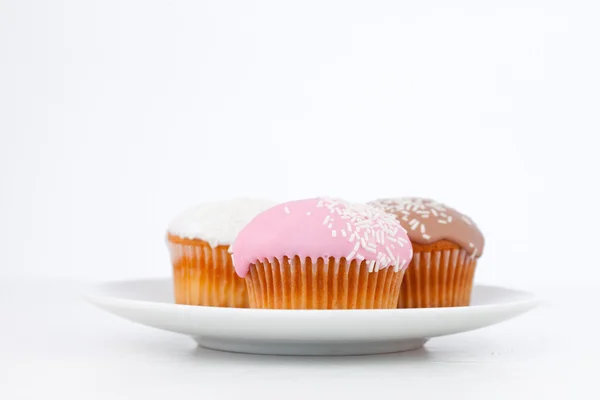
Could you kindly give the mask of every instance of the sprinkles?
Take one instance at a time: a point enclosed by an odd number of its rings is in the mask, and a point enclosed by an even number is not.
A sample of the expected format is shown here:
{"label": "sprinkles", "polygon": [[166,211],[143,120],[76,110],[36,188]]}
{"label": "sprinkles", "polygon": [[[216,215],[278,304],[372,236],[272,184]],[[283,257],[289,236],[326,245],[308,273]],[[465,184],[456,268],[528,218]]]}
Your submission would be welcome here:
{"label": "sprinkles", "polygon": [[[406,197],[408,198],[399,198],[381,199],[370,202],[373,206],[395,215],[410,232],[410,238],[419,242],[419,236],[425,243],[429,243],[446,238],[454,232],[466,232],[460,235],[472,235],[468,244],[472,258],[481,254],[481,247],[483,243],[481,236],[472,220],[467,216],[461,214],[443,204],[430,199],[422,198]],[[469,236],[462,238],[466,241]]]}
{"label": "sprinkles", "polygon": [[433,216],[432,223],[449,224],[452,222],[452,217],[447,214],[449,208],[440,203],[428,199],[410,198],[404,198],[400,199],[389,199],[379,200],[372,203],[375,207],[381,208],[385,211],[403,215],[401,219],[407,222],[411,231],[418,231],[424,240],[430,240],[431,236],[427,231],[427,226],[424,220]]}
{"label": "sprinkles", "polygon": [[[332,199],[320,198],[317,204],[317,208],[327,208],[330,212],[324,219],[322,225],[332,230],[330,235],[341,240],[347,240],[354,245],[352,250],[345,258],[350,259],[355,259],[362,261],[369,257],[369,271],[375,271],[392,266],[396,272],[409,263],[410,258],[402,260],[398,252],[409,241],[401,235],[406,235],[406,231],[400,225],[394,216],[372,206],[364,204],[350,204]],[[333,229],[333,224],[337,218],[346,221],[346,229],[340,229],[339,221],[337,227],[342,235],[338,235],[338,230]],[[400,244],[397,250],[392,250],[393,243]],[[413,223],[418,226],[419,222],[415,219]],[[371,258],[375,255],[375,261]],[[390,242],[386,245],[386,241]]]}

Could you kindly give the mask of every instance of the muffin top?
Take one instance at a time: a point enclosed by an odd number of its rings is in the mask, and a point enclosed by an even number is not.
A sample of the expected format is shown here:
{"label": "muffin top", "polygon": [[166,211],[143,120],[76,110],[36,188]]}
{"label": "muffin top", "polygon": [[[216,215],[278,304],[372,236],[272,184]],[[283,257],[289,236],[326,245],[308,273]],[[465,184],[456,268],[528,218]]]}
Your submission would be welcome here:
{"label": "muffin top", "polygon": [[211,247],[216,247],[220,245],[230,245],[239,231],[254,217],[261,212],[273,206],[276,202],[260,199],[240,198],[219,201],[205,202],[185,211],[172,220],[168,227],[168,233],[186,239],[199,239],[208,242]]}
{"label": "muffin top", "polygon": [[282,203],[259,214],[245,227],[241,230],[231,247],[235,269],[239,277],[244,277],[250,269],[250,265],[259,261],[298,256],[302,259],[309,257],[313,259],[333,257],[337,259],[344,258],[348,260],[367,261],[371,272],[391,266],[396,270],[406,268],[412,259],[412,246],[405,230],[393,216],[367,204],[351,204],[338,199],[320,198],[313,198]]}
{"label": "muffin top", "polygon": [[370,202],[371,205],[393,214],[406,230],[411,241],[420,244],[430,244],[444,239],[455,243],[463,248],[473,257],[479,257],[482,253],[484,245],[484,239],[482,233],[470,218],[443,204],[430,199],[411,197],[401,198],[381,199]]}

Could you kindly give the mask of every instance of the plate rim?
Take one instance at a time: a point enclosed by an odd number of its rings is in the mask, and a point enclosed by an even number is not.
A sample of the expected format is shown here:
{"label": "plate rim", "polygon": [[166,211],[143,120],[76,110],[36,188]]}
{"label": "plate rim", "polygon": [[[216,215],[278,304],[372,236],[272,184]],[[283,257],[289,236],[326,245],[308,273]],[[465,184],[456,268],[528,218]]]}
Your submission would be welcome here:
{"label": "plate rim", "polygon": [[80,295],[85,301],[94,305],[107,304],[136,306],[136,308],[152,309],[169,307],[184,310],[195,310],[207,312],[214,312],[237,313],[241,312],[266,315],[281,314],[287,315],[326,314],[332,315],[341,314],[362,314],[366,313],[373,314],[395,314],[399,313],[408,314],[420,313],[461,312],[467,309],[478,310],[521,306],[530,310],[537,307],[543,303],[541,299],[532,292],[517,288],[495,285],[474,283],[473,287],[498,289],[510,291],[525,295],[525,299],[510,301],[501,303],[483,304],[454,307],[411,308],[375,309],[355,309],[349,310],[333,309],[267,309],[223,307],[190,305],[124,298],[101,293],[102,287],[117,284],[159,282],[166,282],[171,278],[141,278],[139,279],[113,280],[100,282],[87,285]]}

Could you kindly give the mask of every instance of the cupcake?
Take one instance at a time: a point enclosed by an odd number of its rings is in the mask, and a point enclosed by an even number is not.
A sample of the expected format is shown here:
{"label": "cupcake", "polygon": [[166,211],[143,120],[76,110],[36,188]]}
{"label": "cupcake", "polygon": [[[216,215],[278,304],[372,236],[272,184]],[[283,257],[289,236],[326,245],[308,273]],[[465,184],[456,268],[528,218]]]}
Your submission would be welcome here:
{"label": "cupcake", "polygon": [[407,231],[414,250],[414,255],[403,280],[398,308],[419,308],[465,306],[469,305],[477,260],[483,252],[484,239],[480,231],[470,218],[445,205],[429,199],[417,198],[400,198],[398,199],[382,199],[374,201],[369,204],[393,214]]}
{"label": "cupcake", "polygon": [[412,247],[405,230],[392,215],[365,204],[352,204],[339,200],[323,198],[312,198],[279,204],[258,215],[240,231],[231,248],[237,274],[246,280],[251,308],[284,309],[363,309],[396,308],[403,275],[412,257]]}
{"label": "cupcake", "polygon": [[226,201],[203,203],[180,214],[168,226],[167,243],[173,267],[175,302],[181,304],[226,307],[248,307],[248,298],[244,280],[236,275],[228,249],[239,230],[258,214],[275,204],[266,200],[250,199],[234,199]]}

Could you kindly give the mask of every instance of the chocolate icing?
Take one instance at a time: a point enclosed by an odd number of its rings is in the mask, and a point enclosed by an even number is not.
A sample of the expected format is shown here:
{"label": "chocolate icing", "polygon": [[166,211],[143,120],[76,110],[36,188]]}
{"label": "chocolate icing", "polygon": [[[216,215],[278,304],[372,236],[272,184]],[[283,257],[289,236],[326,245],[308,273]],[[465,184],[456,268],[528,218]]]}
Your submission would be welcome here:
{"label": "chocolate icing", "polygon": [[403,198],[379,199],[368,203],[395,215],[397,219],[406,230],[411,241],[422,244],[429,244],[444,239],[458,244],[474,258],[481,256],[484,245],[484,239],[481,232],[470,218],[447,206],[430,199],[422,198],[407,197]]}

